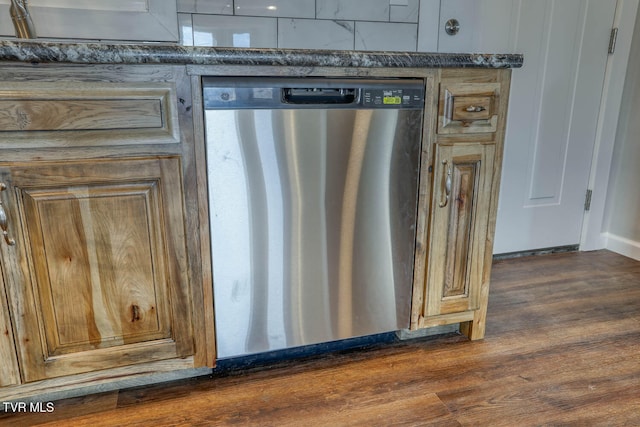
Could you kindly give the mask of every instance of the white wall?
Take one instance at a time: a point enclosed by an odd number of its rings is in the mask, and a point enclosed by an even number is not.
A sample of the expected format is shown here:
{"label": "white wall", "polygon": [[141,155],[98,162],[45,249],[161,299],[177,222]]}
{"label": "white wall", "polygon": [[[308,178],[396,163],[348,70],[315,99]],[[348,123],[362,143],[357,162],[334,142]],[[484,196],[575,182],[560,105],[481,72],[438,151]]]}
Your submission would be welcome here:
{"label": "white wall", "polygon": [[640,10],[635,22],[636,23],[626,76],[620,116],[614,150],[614,154],[607,198],[607,208],[605,220],[605,228],[607,239],[607,248],[623,254],[640,260]]}
{"label": "white wall", "polygon": [[[478,52],[501,53],[523,53],[516,49],[517,32],[520,4],[515,0],[441,0],[440,21],[434,25],[439,28],[438,47],[438,52]],[[450,18],[454,18],[460,22],[460,29],[457,35],[451,36],[446,33],[446,26],[444,25]]]}
{"label": "white wall", "polygon": [[182,45],[230,47],[295,48],[344,50],[436,51],[437,46],[440,0],[213,0],[177,0]]}

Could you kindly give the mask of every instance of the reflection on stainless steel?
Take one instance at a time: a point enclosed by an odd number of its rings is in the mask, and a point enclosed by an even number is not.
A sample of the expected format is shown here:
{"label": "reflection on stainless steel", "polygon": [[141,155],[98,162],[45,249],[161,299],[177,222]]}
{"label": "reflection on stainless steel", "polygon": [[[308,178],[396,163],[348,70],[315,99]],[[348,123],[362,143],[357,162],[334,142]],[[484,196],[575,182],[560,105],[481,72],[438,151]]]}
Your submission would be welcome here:
{"label": "reflection on stainless steel", "polygon": [[409,326],[415,232],[419,148],[422,120],[422,109],[266,108],[262,109],[218,109],[206,111],[207,153],[211,217],[217,349],[218,357],[229,357],[402,329]]}
{"label": "reflection on stainless steel", "polygon": [[11,0],[10,11],[11,18],[16,32],[16,37],[28,39],[36,38],[36,34],[35,27],[31,18],[28,8],[27,0]]}

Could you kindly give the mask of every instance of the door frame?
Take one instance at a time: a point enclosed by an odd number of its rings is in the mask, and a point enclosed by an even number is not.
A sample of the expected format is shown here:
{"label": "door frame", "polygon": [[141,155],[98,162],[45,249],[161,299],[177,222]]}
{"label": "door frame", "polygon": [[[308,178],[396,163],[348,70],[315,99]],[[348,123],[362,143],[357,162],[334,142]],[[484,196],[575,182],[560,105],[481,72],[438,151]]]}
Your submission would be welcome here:
{"label": "door frame", "polygon": [[614,27],[618,28],[618,33],[615,53],[609,56],[606,71],[595,142],[588,187],[593,191],[590,210],[584,213],[580,247],[581,251],[597,250],[607,248],[608,240],[604,222],[608,189],[617,129],[625,80],[638,8],[640,0],[618,0],[614,22]]}

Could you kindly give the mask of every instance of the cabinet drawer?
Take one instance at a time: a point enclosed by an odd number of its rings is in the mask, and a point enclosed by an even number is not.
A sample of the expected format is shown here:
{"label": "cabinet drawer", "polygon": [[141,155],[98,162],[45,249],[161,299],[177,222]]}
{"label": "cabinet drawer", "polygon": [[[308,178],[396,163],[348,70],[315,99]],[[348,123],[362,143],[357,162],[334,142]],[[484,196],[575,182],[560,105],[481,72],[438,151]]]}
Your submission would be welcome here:
{"label": "cabinet drawer", "polygon": [[438,133],[443,134],[480,133],[495,132],[497,128],[500,87],[499,83],[442,83],[440,91]]}
{"label": "cabinet drawer", "polygon": [[53,84],[49,83],[27,84],[13,82],[9,85],[0,83],[0,148],[32,148],[58,146],[84,146],[127,145],[139,143],[174,143],[179,141],[178,135],[175,88],[170,84],[154,84],[98,83]]}
{"label": "cabinet drawer", "polygon": [[3,131],[49,131],[72,130],[96,130],[117,129],[158,128],[162,126],[162,102],[157,99],[81,99],[72,99],[39,100],[33,99],[0,100],[0,126]]}

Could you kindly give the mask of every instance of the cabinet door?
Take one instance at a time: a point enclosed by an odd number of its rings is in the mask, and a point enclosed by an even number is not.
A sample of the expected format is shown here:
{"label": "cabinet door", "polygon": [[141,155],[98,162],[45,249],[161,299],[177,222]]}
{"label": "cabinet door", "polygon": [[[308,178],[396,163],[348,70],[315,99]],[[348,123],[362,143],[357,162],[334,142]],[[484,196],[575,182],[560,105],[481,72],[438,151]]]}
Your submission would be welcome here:
{"label": "cabinet door", "polygon": [[[19,384],[20,379],[17,361],[10,317],[7,303],[7,299],[2,272],[2,268],[0,268],[0,387],[5,386]],[[0,218],[4,212],[3,209],[2,200],[0,199]],[[0,245],[7,244],[2,237],[0,239]],[[0,192],[0,198],[4,196]]]}
{"label": "cabinet door", "polygon": [[8,271],[14,315],[18,353],[23,379],[29,381],[190,355],[193,351],[180,164],[179,158],[151,159],[16,165],[3,169],[0,176],[12,195],[5,204],[9,213],[9,231],[17,242],[14,246],[4,246],[2,252],[4,265]]}
{"label": "cabinet door", "polygon": [[430,316],[471,311],[479,308],[480,298],[479,293],[483,275],[484,254],[489,220],[489,208],[495,146],[491,144],[467,144],[455,143],[451,145],[437,145],[435,159],[434,199],[432,205],[426,296],[424,310],[425,316]]}
{"label": "cabinet door", "polygon": [[[0,387],[10,385],[19,384],[20,380],[18,366],[16,357],[12,326],[8,306],[8,302],[3,271],[5,266],[0,261],[0,365]],[[8,217],[3,202],[5,196],[6,186],[0,181],[0,232],[3,234],[0,238],[0,245],[13,245],[14,241],[10,238],[7,230],[8,226]]]}

